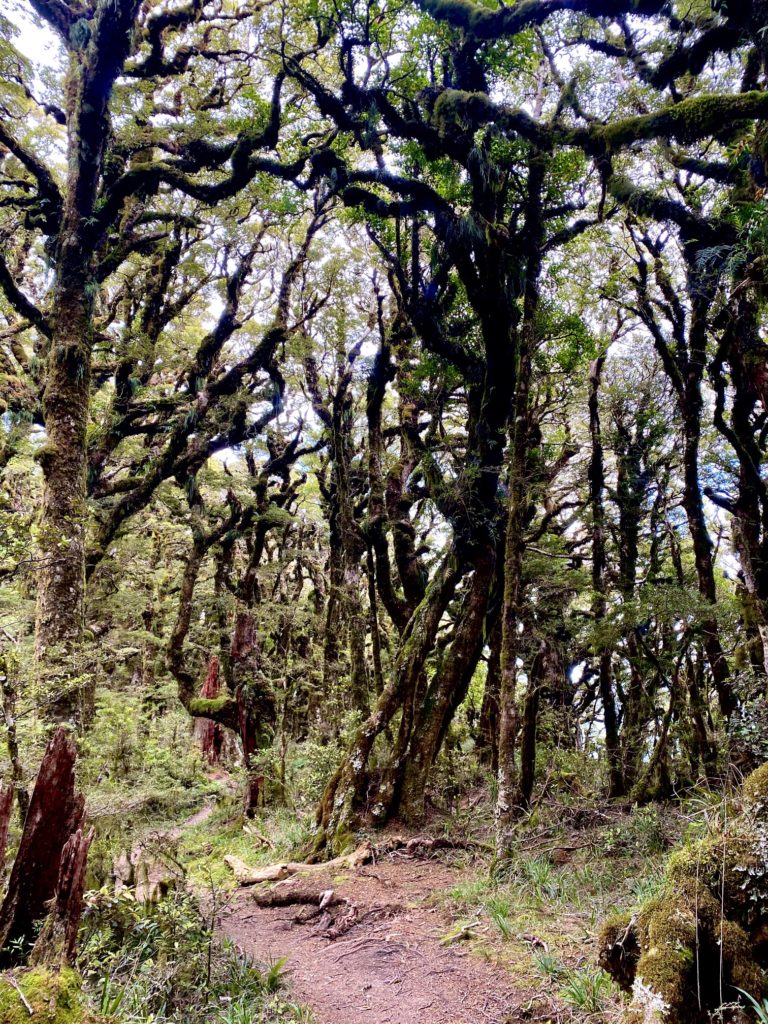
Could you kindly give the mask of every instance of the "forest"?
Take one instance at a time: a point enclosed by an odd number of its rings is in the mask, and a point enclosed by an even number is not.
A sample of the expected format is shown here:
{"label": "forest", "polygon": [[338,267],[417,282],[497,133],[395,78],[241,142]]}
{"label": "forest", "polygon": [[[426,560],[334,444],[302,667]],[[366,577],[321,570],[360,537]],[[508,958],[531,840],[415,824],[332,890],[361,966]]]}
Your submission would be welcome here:
{"label": "forest", "polygon": [[689,1024],[768,1021],[768,0],[0,0],[0,1024]]}

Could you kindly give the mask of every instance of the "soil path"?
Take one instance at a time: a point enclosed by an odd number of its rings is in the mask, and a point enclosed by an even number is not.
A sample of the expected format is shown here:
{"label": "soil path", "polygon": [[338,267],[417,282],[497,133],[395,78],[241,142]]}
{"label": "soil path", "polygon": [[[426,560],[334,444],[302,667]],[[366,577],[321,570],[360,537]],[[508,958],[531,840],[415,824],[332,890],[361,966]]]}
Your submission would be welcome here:
{"label": "soil path", "polygon": [[215,800],[207,800],[198,810],[180,824],[161,834],[168,839],[174,841],[180,839],[186,830],[197,826],[203,823],[210,818],[216,806]]}
{"label": "soil path", "polygon": [[[314,1009],[317,1024],[509,1024],[526,1019],[520,1008],[533,994],[513,987],[511,976],[504,970],[467,952],[462,941],[446,945],[440,942],[453,927],[450,918],[435,905],[434,895],[455,885],[462,878],[461,872],[438,860],[412,860],[393,855],[375,864],[344,872],[343,876],[322,875],[288,880],[277,887],[287,900],[293,890],[332,891],[336,909],[334,926],[329,928],[329,917],[316,911],[307,922],[307,905],[257,906],[251,889],[239,889],[219,920],[219,930],[256,961],[269,962],[285,956],[291,996]],[[336,939],[328,936],[346,917],[356,922]]]}

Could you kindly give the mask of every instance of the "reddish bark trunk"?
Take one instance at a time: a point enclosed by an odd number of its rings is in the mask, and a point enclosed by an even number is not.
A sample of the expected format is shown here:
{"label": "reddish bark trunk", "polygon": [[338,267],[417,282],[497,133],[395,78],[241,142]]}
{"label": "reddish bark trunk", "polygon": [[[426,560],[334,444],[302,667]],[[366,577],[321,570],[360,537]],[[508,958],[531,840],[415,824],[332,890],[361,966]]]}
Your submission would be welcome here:
{"label": "reddish bark trunk", "polygon": [[0,968],[5,968],[23,957],[26,944],[31,942],[37,924],[46,916],[49,903],[56,894],[63,849],[70,838],[82,826],[84,819],[84,796],[76,793],[74,767],[76,755],[73,740],[64,728],[58,728],[45,751],[32,796],[19,847],[10,877],[7,893],[0,909]]}
{"label": "reddish bark trunk", "polygon": [[244,810],[247,817],[253,817],[260,802],[263,802],[263,776],[253,762],[253,755],[269,741],[275,720],[274,696],[261,682],[259,643],[255,620],[249,612],[241,612],[237,614],[231,647],[231,660],[233,680],[236,688],[239,732],[241,737],[245,767],[248,774],[244,798]]}
{"label": "reddish bark trunk", "polygon": [[[203,755],[211,765],[219,764],[224,736],[223,728],[219,723],[209,719],[198,719],[195,724],[195,734],[200,744]],[[219,659],[214,655],[210,660],[207,675],[199,696],[205,699],[213,699],[219,696],[221,687],[219,673]]]}
{"label": "reddish bark trunk", "polygon": [[92,828],[86,835],[80,828],[69,837],[63,848],[55,896],[48,916],[33,949],[30,959],[31,964],[68,964],[74,961],[78,930],[82,911],[86,864],[89,850],[95,834]]}
{"label": "reddish bark trunk", "polygon": [[0,870],[3,867],[7,842],[8,833],[13,805],[14,788],[12,784],[2,783],[0,786]]}

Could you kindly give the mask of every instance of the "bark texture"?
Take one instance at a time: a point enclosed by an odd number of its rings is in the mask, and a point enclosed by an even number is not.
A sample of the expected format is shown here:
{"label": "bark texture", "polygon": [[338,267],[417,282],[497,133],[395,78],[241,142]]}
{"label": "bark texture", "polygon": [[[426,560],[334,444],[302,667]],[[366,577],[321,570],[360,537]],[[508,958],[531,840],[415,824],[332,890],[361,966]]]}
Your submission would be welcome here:
{"label": "bark texture", "polygon": [[[7,967],[19,961],[26,953],[34,937],[37,924],[46,917],[49,903],[56,893],[60,875],[63,851],[72,836],[82,829],[85,815],[84,797],[76,792],[74,767],[76,756],[73,740],[64,728],[59,728],[53,735],[44,754],[33,792],[18,850],[10,876],[6,895],[0,908],[0,966]],[[74,856],[73,847],[69,855]]]}

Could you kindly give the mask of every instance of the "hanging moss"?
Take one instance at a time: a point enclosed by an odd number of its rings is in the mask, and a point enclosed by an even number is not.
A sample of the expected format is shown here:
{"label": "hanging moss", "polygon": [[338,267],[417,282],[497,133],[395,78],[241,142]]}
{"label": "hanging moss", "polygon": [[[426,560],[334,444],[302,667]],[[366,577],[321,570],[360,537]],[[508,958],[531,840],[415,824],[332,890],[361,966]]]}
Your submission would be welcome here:
{"label": "hanging moss", "polygon": [[68,967],[57,970],[44,967],[37,967],[25,972],[16,972],[13,976],[24,997],[32,1008],[33,1016],[29,1012],[19,992],[10,982],[7,975],[0,975],[0,1023],[5,1024],[27,1024],[31,1020],[38,1024],[86,1024],[90,1020],[81,991],[80,977]]}

